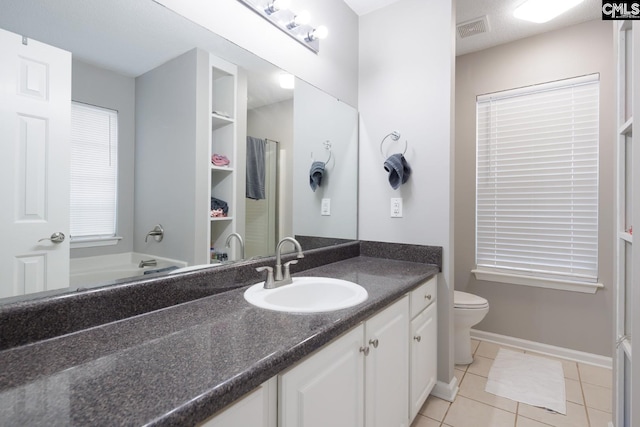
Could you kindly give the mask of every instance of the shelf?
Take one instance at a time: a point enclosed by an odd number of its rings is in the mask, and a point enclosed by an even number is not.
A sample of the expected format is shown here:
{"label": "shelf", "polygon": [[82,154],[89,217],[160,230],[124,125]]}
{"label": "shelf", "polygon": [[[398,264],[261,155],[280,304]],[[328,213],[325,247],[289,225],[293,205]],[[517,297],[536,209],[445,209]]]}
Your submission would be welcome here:
{"label": "shelf", "polygon": [[228,172],[232,172],[235,170],[231,167],[224,167],[216,166],[212,164],[211,166],[211,170],[214,171]]}
{"label": "shelf", "polygon": [[211,222],[231,221],[233,220],[233,218],[232,216],[229,216],[225,217],[212,217],[210,218]]}
{"label": "shelf", "polygon": [[229,125],[234,123],[234,119],[229,117],[221,116],[215,113],[212,113],[212,130],[215,130],[224,126]]}

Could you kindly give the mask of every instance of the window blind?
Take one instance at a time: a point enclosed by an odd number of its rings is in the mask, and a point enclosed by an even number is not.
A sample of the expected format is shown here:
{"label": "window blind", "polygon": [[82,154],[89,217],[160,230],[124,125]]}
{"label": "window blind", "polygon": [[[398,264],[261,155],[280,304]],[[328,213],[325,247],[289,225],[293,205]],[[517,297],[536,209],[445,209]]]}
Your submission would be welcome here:
{"label": "window blind", "polygon": [[476,263],[479,268],[502,272],[554,279],[589,282],[596,282],[598,273],[598,175],[599,87],[598,74],[480,96],[477,100]]}
{"label": "window blind", "polygon": [[117,112],[99,107],[73,102],[71,114],[71,155],[70,232],[72,237],[101,237],[116,236],[117,186]]}

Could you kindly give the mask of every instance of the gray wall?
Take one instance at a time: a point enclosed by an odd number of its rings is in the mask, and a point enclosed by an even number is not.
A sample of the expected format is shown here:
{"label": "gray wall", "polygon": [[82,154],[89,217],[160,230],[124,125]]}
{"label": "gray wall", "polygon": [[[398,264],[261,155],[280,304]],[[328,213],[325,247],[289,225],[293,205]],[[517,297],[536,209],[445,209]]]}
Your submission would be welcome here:
{"label": "gray wall", "polygon": [[[452,1],[402,0],[394,4],[361,17],[359,39],[359,94],[360,130],[359,191],[359,239],[368,240],[443,246],[443,272],[438,277],[438,381],[449,383],[453,375],[452,349],[453,241],[453,96],[455,65],[454,41],[455,33],[455,7]],[[402,150],[406,139],[408,146],[406,157],[413,170],[410,180],[396,191],[390,187],[380,151],[381,140],[394,129],[402,133],[401,141],[391,143],[388,139],[383,148],[389,154]],[[404,218],[390,218],[390,201],[391,197],[403,197]]]}
{"label": "gray wall", "polygon": [[[603,21],[593,21],[459,57],[456,62],[456,140],[455,163],[455,288],[477,294],[489,300],[490,310],[484,321],[474,327],[480,330],[596,354],[608,356],[612,355],[613,307],[614,157],[614,67],[612,29],[611,24]],[[483,281],[477,281],[470,272],[474,268],[475,224],[475,102],[476,95],[577,76],[600,72],[600,82],[599,215],[599,277],[605,288],[594,295]]]}
{"label": "gray wall", "polygon": [[71,249],[71,258],[112,254],[133,251],[134,171],[135,115],[135,78],[127,77],[74,59],[72,63],[72,100],[119,111],[118,112],[118,212],[117,234],[123,238],[117,245],[88,248]]}
{"label": "gray wall", "polygon": [[[136,78],[136,145],[135,184],[136,188],[135,209],[135,233],[134,250],[138,252],[186,261],[191,265],[207,263],[209,258],[207,228],[209,208],[209,142],[209,91],[201,89],[209,87],[209,55],[203,51],[194,49]],[[161,243],[151,238],[145,243],[145,235],[158,223],[162,224],[165,234]]]}

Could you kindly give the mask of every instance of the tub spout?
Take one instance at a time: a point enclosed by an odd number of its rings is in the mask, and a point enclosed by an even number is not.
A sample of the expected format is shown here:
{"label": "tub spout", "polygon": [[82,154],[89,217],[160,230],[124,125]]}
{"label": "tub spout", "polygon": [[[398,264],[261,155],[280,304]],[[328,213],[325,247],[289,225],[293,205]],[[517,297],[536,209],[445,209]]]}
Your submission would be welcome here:
{"label": "tub spout", "polygon": [[152,259],[148,260],[141,260],[139,264],[138,265],[139,268],[142,268],[148,266],[157,266],[157,262],[155,259]]}

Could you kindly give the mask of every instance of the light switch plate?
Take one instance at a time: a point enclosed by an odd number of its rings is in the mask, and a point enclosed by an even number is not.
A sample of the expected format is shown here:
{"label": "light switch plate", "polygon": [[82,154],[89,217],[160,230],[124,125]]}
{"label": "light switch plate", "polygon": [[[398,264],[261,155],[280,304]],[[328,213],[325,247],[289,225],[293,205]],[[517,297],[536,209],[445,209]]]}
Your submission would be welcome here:
{"label": "light switch plate", "polygon": [[328,198],[323,198],[321,204],[321,215],[324,216],[330,216],[331,214],[330,203],[330,199]]}
{"label": "light switch plate", "polygon": [[399,218],[403,216],[402,202],[402,198],[391,198],[391,209],[390,216],[393,218]]}

